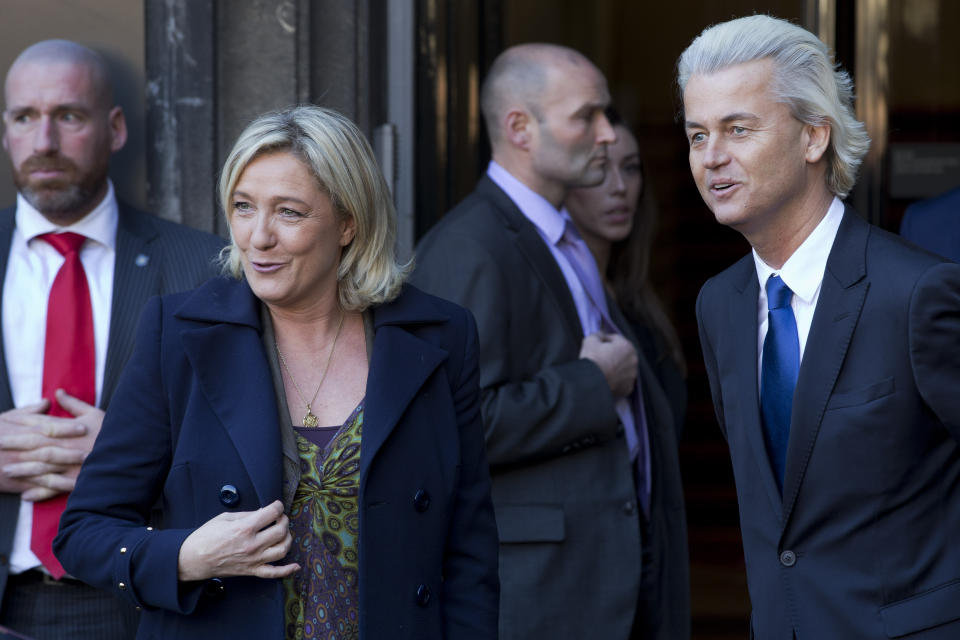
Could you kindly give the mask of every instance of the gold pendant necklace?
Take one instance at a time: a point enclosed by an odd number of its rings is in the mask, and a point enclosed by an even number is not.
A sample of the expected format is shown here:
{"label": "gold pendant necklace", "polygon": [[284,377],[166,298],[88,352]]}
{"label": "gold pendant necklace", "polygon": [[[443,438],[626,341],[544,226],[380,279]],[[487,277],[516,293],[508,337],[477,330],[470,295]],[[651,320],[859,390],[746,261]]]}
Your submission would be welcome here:
{"label": "gold pendant necklace", "polygon": [[277,342],[275,340],[275,347],[281,363],[293,383],[298,395],[306,406],[306,413],[302,420],[303,427],[315,427],[319,426],[319,422],[318,418],[312,411],[311,405],[315,400],[326,377],[331,363],[333,354],[342,328],[345,314],[341,311],[341,317],[339,321],[337,330],[319,383],[313,396],[309,402],[307,402],[303,393],[295,379],[283,355],[280,350]]}

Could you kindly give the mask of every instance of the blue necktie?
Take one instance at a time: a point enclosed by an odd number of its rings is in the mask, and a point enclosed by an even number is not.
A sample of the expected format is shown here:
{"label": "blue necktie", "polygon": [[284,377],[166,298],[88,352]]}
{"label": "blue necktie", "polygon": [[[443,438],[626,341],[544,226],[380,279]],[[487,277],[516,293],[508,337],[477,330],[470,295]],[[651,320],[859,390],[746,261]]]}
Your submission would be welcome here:
{"label": "blue necktie", "polygon": [[792,403],[800,365],[799,343],[796,321],[790,303],[793,293],[778,275],[769,278],[766,284],[768,307],[768,327],[763,346],[761,378],[761,410],[768,453],[781,493],[783,488],[787,447],[789,437]]}

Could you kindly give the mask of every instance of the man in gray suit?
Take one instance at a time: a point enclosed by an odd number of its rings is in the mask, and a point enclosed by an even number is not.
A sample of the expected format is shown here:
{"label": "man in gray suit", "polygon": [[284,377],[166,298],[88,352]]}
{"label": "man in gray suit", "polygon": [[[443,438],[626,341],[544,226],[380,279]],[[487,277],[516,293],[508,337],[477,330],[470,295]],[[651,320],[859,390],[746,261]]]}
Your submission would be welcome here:
{"label": "man in gray suit", "polygon": [[[119,374],[132,349],[134,329],[143,304],[149,296],[193,287],[215,273],[214,260],[223,241],[215,236],[166,222],[118,203],[107,175],[110,155],[124,146],[127,134],[123,110],[114,104],[111,83],[104,59],[90,49],[71,42],[53,40],[31,45],[15,60],[6,77],[3,146],[10,158],[18,194],[16,207],[0,211],[0,251],[2,340],[0,346],[0,542],[0,625],[35,638],[133,638],[137,614],[122,602],[65,575],[50,550],[49,526],[54,529],[65,497],[72,489],[79,467],[91,448]],[[49,358],[69,352],[79,343],[86,369],[76,376],[89,381],[82,395],[65,382],[51,387]],[[86,291],[68,295],[83,321],[59,316],[63,298],[56,305],[52,294],[63,271],[65,280]],[[60,358],[73,368],[72,355]],[[63,238],[73,238],[66,250]]]}
{"label": "man in gray suit", "polygon": [[570,188],[600,183],[604,176],[607,145],[616,139],[603,111],[610,100],[605,78],[592,63],[576,51],[555,45],[529,44],[506,49],[494,62],[480,92],[494,159],[474,191],[425,236],[419,248],[414,284],[470,308],[477,320],[480,342],[482,408],[500,539],[501,639],[554,638],[681,638],[689,636],[686,540],[676,443],[669,406],[650,369],[626,334],[626,323],[599,283],[598,267],[561,206]]}

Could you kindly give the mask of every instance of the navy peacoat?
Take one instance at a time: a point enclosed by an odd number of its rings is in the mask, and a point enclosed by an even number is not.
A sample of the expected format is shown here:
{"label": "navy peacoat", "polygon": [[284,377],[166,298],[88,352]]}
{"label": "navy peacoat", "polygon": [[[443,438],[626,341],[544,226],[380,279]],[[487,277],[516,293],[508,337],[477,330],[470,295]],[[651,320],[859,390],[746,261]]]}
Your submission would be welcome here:
{"label": "navy peacoat", "polygon": [[[221,277],[192,292],[150,300],[141,319],[135,351],[121,379],[94,450],[83,467],[53,548],[69,573],[127,599],[144,610],[138,638],[282,638],[284,617],[282,582],[248,577],[182,584],[176,577],[180,544],[197,527],[225,510],[251,511],[281,498],[282,452],[273,383],[261,336],[260,303],[245,282]],[[407,286],[396,300],[373,309],[374,338],[366,394],[361,460],[360,519],[360,609],[362,638],[496,638],[498,605],[497,538],[480,420],[476,329],[472,316],[459,307]],[[240,498],[230,507],[221,503],[220,492],[231,484]]]}

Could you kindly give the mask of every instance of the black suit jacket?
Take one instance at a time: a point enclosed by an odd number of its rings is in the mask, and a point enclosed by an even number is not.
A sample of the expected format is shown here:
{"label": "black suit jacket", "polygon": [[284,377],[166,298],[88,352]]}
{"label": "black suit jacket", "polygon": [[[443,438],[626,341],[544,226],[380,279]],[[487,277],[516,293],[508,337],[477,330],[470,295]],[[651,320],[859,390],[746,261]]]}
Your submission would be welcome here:
{"label": "black suit jacket", "polygon": [[[153,295],[178,291],[194,287],[217,272],[214,261],[224,242],[219,237],[161,219],[120,203],[116,243],[116,252],[109,338],[100,408],[108,406],[122,369],[132,352],[136,325],[144,304]],[[5,587],[9,569],[8,558],[12,546],[20,502],[18,494],[0,494],[0,599]],[[15,222],[15,207],[0,211],[0,299]],[[13,408],[13,404],[2,340],[0,340],[0,412]]]}
{"label": "black suit jacket", "polygon": [[[486,176],[474,191],[421,240],[413,281],[426,290],[468,307],[477,319],[480,342],[482,408],[500,539],[501,639],[627,638],[638,600],[640,573],[640,526],[633,475],[610,390],[598,366],[578,356],[583,336],[577,312],[563,275],[545,243],[509,197]],[[642,568],[656,576],[660,589],[663,626],[658,637],[676,639],[689,636],[689,604],[685,523],[676,444],[669,405],[649,367],[642,357],[639,372],[645,395],[654,467],[651,534],[654,550],[654,566]]]}
{"label": "black suit jacket", "polygon": [[960,342],[960,266],[915,249],[897,237],[869,225],[847,207],[828,260],[795,391],[782,498],[765,450],[759,407],[757,360],[757,311],[759,284],[751,255],[704,284],[696,306],[702,345],[717,417],[729,444],[737,488],[752,610],[752,636],[765,640],[837,640],[898,637],[935,640],[960,637]]}

